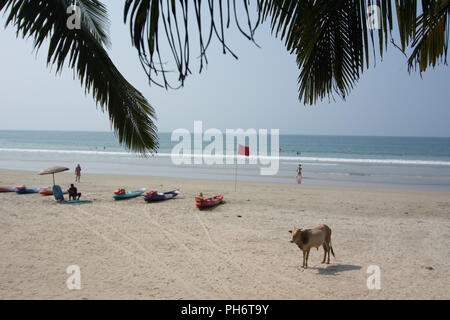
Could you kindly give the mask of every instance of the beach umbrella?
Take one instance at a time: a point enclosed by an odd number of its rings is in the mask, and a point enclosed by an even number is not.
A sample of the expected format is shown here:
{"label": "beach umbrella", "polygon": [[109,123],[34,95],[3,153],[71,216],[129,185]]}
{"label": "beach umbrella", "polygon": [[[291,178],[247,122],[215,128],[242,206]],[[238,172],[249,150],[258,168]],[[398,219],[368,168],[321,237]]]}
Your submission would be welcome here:
{"label": "beach umbrella", "polygon": [[39,172],[39,175],[43,175],[52,174],[53,176],[53,185],[55,185],[55,181],[54,174],[57,173],[67,171],[69,170],[69,168],[57,166],[55,166],[43,170]]}

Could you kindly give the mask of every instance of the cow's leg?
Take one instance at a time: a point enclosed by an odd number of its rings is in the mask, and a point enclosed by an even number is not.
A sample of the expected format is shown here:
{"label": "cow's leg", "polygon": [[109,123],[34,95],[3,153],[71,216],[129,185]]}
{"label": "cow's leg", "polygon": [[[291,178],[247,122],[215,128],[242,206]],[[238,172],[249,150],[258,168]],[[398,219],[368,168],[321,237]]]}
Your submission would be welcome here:
{"label": "cow's leg", "polygon": [[306,258],[305,269],[307,269],[308,265],[308,261],[310,249],[309,248],[306,252]]}
{"label": "cow's leg", "polygon": [[331,229],[329,229],[329,231],[326,236],[326,240],[325,242],[327,246],[328,257],[327,264],[330,264],[330,260],[331,244]]}
{"label": "cow's leg", "polygon": [[326,256],[328,251],[326,243],[324,243],[323,246],[324,251],[324,255],[322,263],[325,263],[326,260]]}
{"label": "cow's leg", "polygon": [[302,249],[303,256],[303,260],[302,267],[305,268],[306,256],[306,251],[303,251]]}
{"label": "cow's leg", "polygon": [[327,243],[327,247],[328,257],[327,264],[330,264],[330,259],[331,243],[329,242]]}

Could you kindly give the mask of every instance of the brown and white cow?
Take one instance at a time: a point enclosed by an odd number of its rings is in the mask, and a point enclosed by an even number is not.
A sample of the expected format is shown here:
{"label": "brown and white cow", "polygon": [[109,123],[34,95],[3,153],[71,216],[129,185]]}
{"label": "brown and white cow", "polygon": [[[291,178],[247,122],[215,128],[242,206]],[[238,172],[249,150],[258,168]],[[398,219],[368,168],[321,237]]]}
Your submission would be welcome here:
{"label": "brown and white cow", "polygon": [[292,235],[291,243],[295,243],[302,250],[303,254],[303,267],[307,268],[308,261],[310,249],[314,247],[318,249],[322,245],[324,249],[324,257],[322,263],[325,263],[326,257],[328,253],[328,257],[327,264],[331,263],[330,262],[330,250],[334,257],[335,257],[331,243],[331,229],[326,225],[322,224],[312,229],[306,229],[304,230],[295,228],[289,231]]}

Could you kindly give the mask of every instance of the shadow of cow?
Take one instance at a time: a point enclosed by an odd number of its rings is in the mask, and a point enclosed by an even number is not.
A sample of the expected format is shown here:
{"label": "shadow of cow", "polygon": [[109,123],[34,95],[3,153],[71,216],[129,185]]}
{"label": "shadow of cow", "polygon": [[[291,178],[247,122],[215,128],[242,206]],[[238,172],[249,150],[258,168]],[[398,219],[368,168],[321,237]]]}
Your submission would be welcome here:
{"label": "shadow of cow", "polygon": [[317,270],[319,275],[337,275],[342,272],[346,271],[350,271],[359,270],[363,268],[361,266],[351,265],[346,265],[338,264],[336,265],[330,265],[324,268],[316,267],[310,268]]}

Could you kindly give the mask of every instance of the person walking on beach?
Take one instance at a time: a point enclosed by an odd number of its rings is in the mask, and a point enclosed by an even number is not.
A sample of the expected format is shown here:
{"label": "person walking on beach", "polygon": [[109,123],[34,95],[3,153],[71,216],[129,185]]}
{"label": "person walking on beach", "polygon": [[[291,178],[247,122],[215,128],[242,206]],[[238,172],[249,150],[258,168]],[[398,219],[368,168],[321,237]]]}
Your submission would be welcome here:
{"label": "person walking on beach", "polygon": [[75,169],[75,176],[76,174],[75,182],[80,182],[81,172],[81,168],[80,164],[78,164]]}
{"label": "person walking on beach", "polygon": [[302,169],[301,164],[298,164],[297,171],[297,176],[296,176],[298,184],[301,184],[302,182]]}

